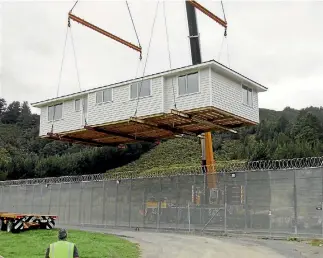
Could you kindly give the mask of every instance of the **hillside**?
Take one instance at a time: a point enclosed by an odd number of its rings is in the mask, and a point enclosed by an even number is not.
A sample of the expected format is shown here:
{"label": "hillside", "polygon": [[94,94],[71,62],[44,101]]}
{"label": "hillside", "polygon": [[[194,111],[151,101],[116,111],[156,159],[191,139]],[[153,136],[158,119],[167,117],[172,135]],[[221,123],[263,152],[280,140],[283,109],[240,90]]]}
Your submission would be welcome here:
{"label": "hillside", "polygon": [[[150,144],[133,144],[124,149],[120,149],[109,147],[97,148],[52,141],[38,138],[38,132],[39,116],[31,113],[27,102],[21,103],[14,101],[8,105],[4,99],[0,99],[0,180],[26,178],[101,173],[112,171],[122,172],[127,171],[150,171],[170,169],[185,166],[194,166],[200,164],[201,149],[198,138],[179,138],[163,141],[157,146]],[[240,129],[237,135],[213,133],[213,145],[217,161],[275,159],[315,156],[320,156],[323,152],[323,108],[309,107],[302,110],[297,110],[287,107],[281,111],[265,109],[260,110],[260,122],[258,126]]]}

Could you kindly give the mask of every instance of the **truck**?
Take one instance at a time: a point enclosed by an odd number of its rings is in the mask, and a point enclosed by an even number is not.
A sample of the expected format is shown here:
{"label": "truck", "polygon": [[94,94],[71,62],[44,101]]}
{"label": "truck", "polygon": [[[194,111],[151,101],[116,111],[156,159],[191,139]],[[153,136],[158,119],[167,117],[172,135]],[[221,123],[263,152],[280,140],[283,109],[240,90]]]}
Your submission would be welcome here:
{"label": "truck", "polygon": [[25,214],[6,212],[0,212],[0,230],[2,231],[6,231],[9,233],[18,233],[24,230],[30,229],[33,228],[48,229],[49,230],[55,227],[55,221],[56,221],[58,217],[53,215],[47,215],[29,214]]}

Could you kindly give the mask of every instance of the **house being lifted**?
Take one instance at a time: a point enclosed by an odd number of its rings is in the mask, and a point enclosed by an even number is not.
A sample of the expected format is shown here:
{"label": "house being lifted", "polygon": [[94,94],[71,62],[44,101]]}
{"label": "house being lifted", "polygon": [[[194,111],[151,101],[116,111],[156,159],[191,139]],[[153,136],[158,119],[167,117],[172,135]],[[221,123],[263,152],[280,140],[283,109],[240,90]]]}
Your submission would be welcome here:
{"label": "house being lifted", "polygon": [[[100,146],[116,146],[136,142],[157,142],[162,139],[174,137],[180,135],[200,136],[202,153],[201,158],[202,169],[209,174],[207,180],[209,189],[216,188],[215,164],[211,131],[222,131],[237,132],[233,129],[243,126],[256,125],[259,121],[258,93],[266,91],[266,87],[213,60],[202,63],[199,35],[196,16],[197,9],[224,28],[224,39],[227,35],[227,24],[222,1],[221,2],[224,20],[214,14],[194,0],[185,0],[190,45],[191,51],[192,65],[175,69],[171,68],[171,56],[168,43],[170,70],[150,75],[145,75],[145,68],[142,77],[127,81],[105,86],[36,103],[32,105],[41,109],[40,122],[40,136],[56,140]],[[142,50],[127,0],[126,3],[137,38],[139,44],[135,45],[108,32],[84,20],[72,13],[76,3],[68,14],[68,27],[71,27],[71,20],[114,40],[140,53],[140,61],[142,56]],[[155,16],[151,32],[151,38],[157,14],[159,1],[157,1]],[[164,13],[167,42],[168,38],[164,1]],[[149,42],[146,57],[147,62],[150,46]]]}
{"label": "house being lifted", "polygon": [[231,131],[238,127],[257,124],[259,120],[258,93],[266,91],[266,87],[215,61],[211,60],[200,64],[175,69],[133,80],[125,81],[32,104],[41,110],[40,119],[40,136],[55,139],[101,146],[106,145],[116,146],[120,144],[141,141],[153,142],[160,139],[173,137],[180,134],[195,135],[214,130],[221,131]]}

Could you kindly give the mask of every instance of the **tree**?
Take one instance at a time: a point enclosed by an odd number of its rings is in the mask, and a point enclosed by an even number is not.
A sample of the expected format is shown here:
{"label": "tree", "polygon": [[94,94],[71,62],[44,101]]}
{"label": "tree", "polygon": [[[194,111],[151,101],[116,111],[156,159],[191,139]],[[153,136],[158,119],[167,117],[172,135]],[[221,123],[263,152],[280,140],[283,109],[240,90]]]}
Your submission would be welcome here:
{"label": "tree", "polygon": [[28,102],[24,101],[22,105],[20,114],[18,118],[17,119],[17,124],[23,128],[25,128],[23,129],[30,128],[31,124],[32,126],[33,119],[30,108],[28,104]]}
{"label": "tree", "polygon": [[7,104],[6,103],[5,99],[1,98],[0,99],[0,120],[3,113],[6,109]]}
{"label": "tree", "polygon": [[293,127],[291,132],[293,137],[300,142],[305,142],[309,143],[313,147],[317,144],[318,144],[321,139],[322,141],[322,126],[320,122],[317,117],[310,113],[303,110],[304,111],[301,111]]}
{"label": "tree", "polygon": [[1,148],[0,146],[0,180],[5,180],[7,177],[7,167],[10,162],[11,162],[11,158],[9,154],[5,148]]}
{"label": "tree", "polygon": [[1,120],[2,120],[2,123],[9,124],[16,124],[20,115],[21,111],[20,102],[18,101],[12,101],[14,102],[10,103],[5,111],[6,112],[3,112]]}

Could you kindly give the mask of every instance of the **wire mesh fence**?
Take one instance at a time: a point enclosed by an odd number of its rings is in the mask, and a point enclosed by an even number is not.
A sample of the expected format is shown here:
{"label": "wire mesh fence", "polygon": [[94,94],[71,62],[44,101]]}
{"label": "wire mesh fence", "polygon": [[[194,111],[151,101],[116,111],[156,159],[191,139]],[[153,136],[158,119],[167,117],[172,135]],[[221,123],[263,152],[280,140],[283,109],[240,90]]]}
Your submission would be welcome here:
{"label": "wire mesh fence", "polygon": [[10,181],[0,182],[0,211],[23,213],[36,213],[57,215],[59,224],[86,226],[95,226],[141,228],[202,233],[202,232],[260,234],[265,236],[292,235],[323,236],[323,177],[322,158],[311,158],[294,160],[232,164],[221,168],[217,167],[217,173],[206,175],[200,167],[189,167],[171,171],[167,171],[149,176],[133,172],[129,173],[108,175],[95,175]]}

